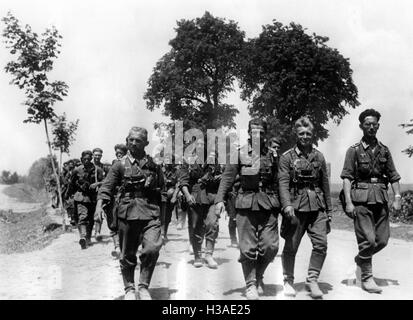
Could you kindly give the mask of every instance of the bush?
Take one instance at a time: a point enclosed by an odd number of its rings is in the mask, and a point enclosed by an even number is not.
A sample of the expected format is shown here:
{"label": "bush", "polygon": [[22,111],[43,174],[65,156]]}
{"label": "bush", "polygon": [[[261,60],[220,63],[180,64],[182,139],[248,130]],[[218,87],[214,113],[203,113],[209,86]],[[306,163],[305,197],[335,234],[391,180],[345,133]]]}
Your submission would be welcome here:
{"label": "bush", "polygon": [[401,208],[400,212],[396,212],[392,207],[392,203],[390,201],[390,218],[391,222],[401,222],[411,224],[413,224],[413,190],[408,190],[401,193]]}

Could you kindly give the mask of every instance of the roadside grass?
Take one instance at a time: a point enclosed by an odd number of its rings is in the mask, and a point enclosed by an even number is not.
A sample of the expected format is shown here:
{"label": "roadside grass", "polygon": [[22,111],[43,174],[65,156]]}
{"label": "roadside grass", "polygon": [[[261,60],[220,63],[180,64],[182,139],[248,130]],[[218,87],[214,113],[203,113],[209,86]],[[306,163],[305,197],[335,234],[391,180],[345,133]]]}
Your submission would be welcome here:
{"label": "roadside grass", "polygon": [[38,190],[26,184],[18,183],[19,184],[8,185],[3,191],[4,194],[10,197],[15,199],[19,202],[28,203],[40,203],[38,202],[44,203],[49,201],[48,197],[45,190],[38,191]]}
{"label": "roadside grass", "polygon": [[6,211],[0,209],[0,254],[20,253],[37,250],[40,250],[48,245],[62,233],[62,226],[56,223],[48,216],[45,207],[36,211],[24,213],[16,213],[10,210]]}

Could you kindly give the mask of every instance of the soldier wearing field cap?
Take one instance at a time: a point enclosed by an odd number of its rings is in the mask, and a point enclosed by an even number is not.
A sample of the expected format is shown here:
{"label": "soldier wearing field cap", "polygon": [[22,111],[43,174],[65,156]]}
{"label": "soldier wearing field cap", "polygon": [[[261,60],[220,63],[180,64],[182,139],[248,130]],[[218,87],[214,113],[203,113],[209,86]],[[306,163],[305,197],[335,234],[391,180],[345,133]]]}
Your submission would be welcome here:
{"label": "soldier wearing field cap", "polygon": [[297,141],[296,145],[287,151],[280,157],[279,172],[279,190],[283,213],[283,220],[281,228],[281,234],[285,240],[282,256],[284,279],[284,294],[288,296],[295,296],[296,292],[294,288],[294,275],[295,257],[303,236],[306,231],[311,240],[313,248],[309,263],[308,274],[306,281],[306,288],[310,291],[312,298],[321,298],[323,294],[318,285],[318,280],[327,252],[327,234],[329,233],[332,208],[326,162],[322,153],[313,147],[313,125],[308,118],[302,117],[295,122],[294,129]]}
{"label": "soldier wearing field cap", "polygon": [[[278,216],[280,209],[278,194],[277,164],[274,160],[265,143],[265,137],[267,130],[267,123],[261,119],[251,119],[248,125],[248,130],[250,137],[246,145],[242,146],[238,151],[239,156],[237,162],[226,164],[215,200],[216,208],[216,214],[219,215],[223,212],[225,207],[224,202],[227,192],[231,190],[238,173],[240,186],[235,198],[236,222],[239,238],[240,260],[246,285],[246,299],[251,300],[257,300],[260,294],[265,294],[265,288],[263,280],[265,270],[277,254],[279,242],[278,229]],[[257,143],[253,143],[256,136]],[[258,132],[258,136],[253,135]]]}
{"label": "soldier wearing field cap", "polygon": [[395,168],[390,151],[387,147],[377,140],[376,135],[379,128],[380,113],[373,109],[367,109],[359,115],[359,126],[363,133],[362,139],[347,150],[341,177],[343,181],[346,214],[354,218],[354,227],[359,248],[359,252],[355,259],[356,264],[361,270],[361,288],[370,293],[381,293],[382,289],[378,287],[373,278],[372,263],[372,257],[387,245],[390,234],[388,200],[388,184],[391,183],[395,197],[393,205],[395,210],[400,210],[401,199],[399,182],[400,176]]}
{"label": "soldier wearing field cap", "polygon": [[117,210],[118,229],[120,241],[120,267],[124,284],[126,300],[136,300],[134,275],[137,264],[137,253],[139,245],[142,245],[140,256],[140,275],[138,287],[138,296],[142,301],[151,299],[148,289],[157,260],[159,256],[159,251],[162,245],[161,232],[161,226],[159,218],[160,213],[161,191],[164,186],[164,180],[162,170],[144,150],[148,143],[147,130],[139,127],[132,127],[126,139],[128,151],[126,156],[112,166],[99,191],[95,215],[99,216],[103,215],[102,206],[111,200],[118,186],[119,198],[119,203]]}

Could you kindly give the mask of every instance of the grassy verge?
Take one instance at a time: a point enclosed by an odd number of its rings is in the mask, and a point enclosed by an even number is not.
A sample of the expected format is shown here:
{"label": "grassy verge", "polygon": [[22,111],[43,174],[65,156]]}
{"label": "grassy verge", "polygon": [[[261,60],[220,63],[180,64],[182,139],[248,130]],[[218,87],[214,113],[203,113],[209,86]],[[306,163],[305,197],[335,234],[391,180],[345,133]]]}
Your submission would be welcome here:
{"label": "grassy verge", "polygon": [[38,202],[44,203],[49,200],[45,190],[39,191],[32,187],[26,184],[15,184],[7,186],[3,191],[4,194],[10,197],[15,199],[19,202],[26,203],[40,203]]}
{"label": "grassy verge", "polygon": [[14,213],[10,210],[8,211],[0,210],[0,253],[3,254],[18,253],[42,249],[48,245],[62,233],[62,229],[61,225],[54,223],[52,219],[48,216],[45,209],[41,209],[33,212],[21,213]]}

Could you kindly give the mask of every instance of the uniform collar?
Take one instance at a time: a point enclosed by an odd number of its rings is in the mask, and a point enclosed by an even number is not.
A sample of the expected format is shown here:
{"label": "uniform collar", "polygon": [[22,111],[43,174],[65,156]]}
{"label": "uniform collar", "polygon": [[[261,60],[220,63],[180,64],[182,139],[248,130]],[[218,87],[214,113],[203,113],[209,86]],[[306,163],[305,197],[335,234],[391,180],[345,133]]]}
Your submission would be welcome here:
{"label": "uniform collar", "polygon": [[[298,146],[297,144],[294,148],[294,149],[298,156],[301,156],[303,153],[302,152],[298,147]],[[308,154],[309,155],[313,153],[314,152],[314,148],[312,145],[311,150]]]}
{"label": "uniform collar", "polygon": [[[360,142],[364,149],[365,150],[370,147],[370,146],[364,138],[362,138]],[[376,139],[376,145],[379,145],[379,142],[377,138]]]}
{"label": "uniform collar", "polygon": [[[129,150],[128,149],[126,156],[124,157],[127,157],[132,164],[136,161],[136,162],[140,162],[135,158],[133,157]],[[144,155],[141,160],[144,160],[146,163],[147,159],[146,154],[144,150]]]}

